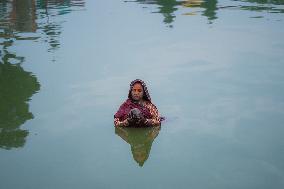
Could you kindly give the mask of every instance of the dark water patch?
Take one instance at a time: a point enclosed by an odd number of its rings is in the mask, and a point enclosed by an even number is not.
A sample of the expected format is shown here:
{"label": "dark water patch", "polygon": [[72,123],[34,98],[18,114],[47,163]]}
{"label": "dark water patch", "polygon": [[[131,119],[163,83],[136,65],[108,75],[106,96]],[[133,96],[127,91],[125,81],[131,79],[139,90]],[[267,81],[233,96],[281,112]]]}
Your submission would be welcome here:
{"label": "dark water patch", "polygon": [[249,17],[252,18],[263,18],[263,16],[251,16],[253,17]]}
{"label": "dark water patch", "polygon": [[[30,72],[25,71],[21,66],[21,62],[25,61],[23,57],[18,57],[14,54],[8,54],[6,53],[0,62],[0,124],[0,148],[9,149],[23,147],[29,132],[20,128],[20,126],[30,119],[33,119],[33,114],[29,110],[29,102],[32,95],[39,91],[40,85],[35,76]],[[17,59],[20,63],[16,64],[10,64],[11,59]]]}
{"label": "dark water patch", "polygon": [[274,7],[260,6],[247,6],[243,5],[245,6],[240,6],[238,7],[242,10],[245,10],[259,12],[264,12],[264,11],[268,13],[284,13],[284,9],[279,9]]}
{"label": "dark water patch", "polygon": [[277,5],[284,5],[284,0],[232,0],[234,1],[247,2],[251,3],[255,3],[264,5],[268,4]]}

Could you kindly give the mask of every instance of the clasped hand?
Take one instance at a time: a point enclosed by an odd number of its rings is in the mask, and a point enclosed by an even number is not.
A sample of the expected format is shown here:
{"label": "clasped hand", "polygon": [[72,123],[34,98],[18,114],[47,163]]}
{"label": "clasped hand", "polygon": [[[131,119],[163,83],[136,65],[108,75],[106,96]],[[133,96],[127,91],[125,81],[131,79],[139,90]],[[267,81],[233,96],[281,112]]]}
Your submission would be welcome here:
{"label": "clasped hand", "polygon": [[146,124],[146,119],[140,111],[139,109],[135,108],[131,110],[128,115],[128,119],[127,117],[129,125],[136,126],[141,126]]}

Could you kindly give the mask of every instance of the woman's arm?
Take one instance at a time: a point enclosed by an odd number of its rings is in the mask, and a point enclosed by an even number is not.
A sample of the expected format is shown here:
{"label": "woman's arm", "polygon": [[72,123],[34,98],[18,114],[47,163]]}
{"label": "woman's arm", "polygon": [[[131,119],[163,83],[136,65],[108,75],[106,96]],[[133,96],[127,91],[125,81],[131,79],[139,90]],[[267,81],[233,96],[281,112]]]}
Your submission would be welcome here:
{"label": "woman's arm", "polygon": [[151,103],[147,105],[149,110],[150,110],[151,116],[152,114],[152,119],[146,119],[146,120],[145,124],[149,126],[160,126],[161,122],[158,110],[157,110],[156,106]]}
{"label": "woman's arm", "polygon": [[119,118],[114,118],[114,125],[117,127],[125,127],[129,125],[128,119],[123,120],[125,121],[120,121]]}
{"label": "woman's arm", "polygon": [[146,120],[145,124],[149,126],[160,126],[161,123],[160,120],[154,119],[146,119]]}

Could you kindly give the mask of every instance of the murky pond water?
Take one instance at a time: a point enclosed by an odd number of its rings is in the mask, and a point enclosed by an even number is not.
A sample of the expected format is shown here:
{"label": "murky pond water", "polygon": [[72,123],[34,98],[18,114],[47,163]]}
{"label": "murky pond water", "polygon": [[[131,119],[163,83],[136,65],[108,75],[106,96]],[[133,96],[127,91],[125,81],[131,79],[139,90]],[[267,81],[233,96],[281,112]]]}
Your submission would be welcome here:
{"label": "murky pond water", "polygon": [[[170,0],[139,0],[135,1],[106,0],[0,0],[0,169],[0,189],[67,188],[216,188],[284,188],[284,182],[284,60],[284,0],[186,0],[182,1]],[[146,81],[153,101],[166,119],[160,128],[113,128],[113,115],[127,96],[130,81],[139,77]]]}

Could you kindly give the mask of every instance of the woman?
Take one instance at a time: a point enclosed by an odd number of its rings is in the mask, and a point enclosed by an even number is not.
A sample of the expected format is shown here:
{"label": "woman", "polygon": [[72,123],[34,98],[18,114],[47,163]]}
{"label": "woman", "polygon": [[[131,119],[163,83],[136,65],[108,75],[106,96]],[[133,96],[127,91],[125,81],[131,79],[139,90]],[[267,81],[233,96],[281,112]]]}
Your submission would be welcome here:
{"label": "woman", "polygon": [[122,104],[117,112],[114,116],[114,125],[117,126],[125,127],[130,126],[159,126],[161,122],[161,120],[158,111],[156,107],[152,102],[145,83],[141,80],[139,79],[135,79],[137,80],[132,81],[130,85],[130,91],[129,89],[128,99]]}

